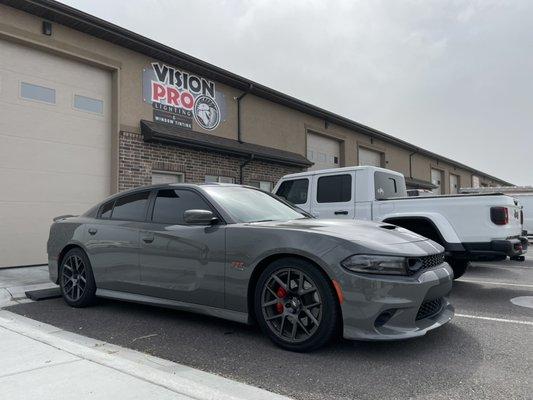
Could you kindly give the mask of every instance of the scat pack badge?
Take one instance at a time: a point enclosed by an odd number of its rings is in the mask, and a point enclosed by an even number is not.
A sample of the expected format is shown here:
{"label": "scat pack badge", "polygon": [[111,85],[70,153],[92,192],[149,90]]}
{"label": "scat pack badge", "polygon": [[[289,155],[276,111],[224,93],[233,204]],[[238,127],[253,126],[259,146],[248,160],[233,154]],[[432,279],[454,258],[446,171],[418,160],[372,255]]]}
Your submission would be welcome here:
{"label": "scat pack badge", "polygon": [[241,271],[245,269],[245,263],[242,261],[232,261],[231,263],[231,267],[234,269],[239,270]]}

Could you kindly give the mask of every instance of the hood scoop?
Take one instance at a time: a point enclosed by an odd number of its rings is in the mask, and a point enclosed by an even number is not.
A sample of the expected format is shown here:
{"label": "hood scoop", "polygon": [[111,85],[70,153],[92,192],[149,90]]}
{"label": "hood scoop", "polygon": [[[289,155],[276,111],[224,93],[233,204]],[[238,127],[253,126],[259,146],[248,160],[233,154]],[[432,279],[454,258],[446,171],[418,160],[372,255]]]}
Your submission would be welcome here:
{"label": "hood scoop", "polygon": [[393,230],[397,228],[397,226],[393,225],[381,225],[378,227],[389,230]]}

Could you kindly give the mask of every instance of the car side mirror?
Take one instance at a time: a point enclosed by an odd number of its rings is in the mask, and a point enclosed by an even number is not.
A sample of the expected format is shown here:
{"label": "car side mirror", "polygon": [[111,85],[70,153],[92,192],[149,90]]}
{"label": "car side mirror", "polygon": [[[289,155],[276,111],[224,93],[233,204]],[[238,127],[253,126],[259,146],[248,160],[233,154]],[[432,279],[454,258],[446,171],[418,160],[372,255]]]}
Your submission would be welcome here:
{"label": "car side mirror", "polygon": [[218,218],[214,215],[212,211],[201,209],[191,209],[185,211],[183,216],[184,218],[184,222],[188,224],[203,225],[210,225],[218,222]]}

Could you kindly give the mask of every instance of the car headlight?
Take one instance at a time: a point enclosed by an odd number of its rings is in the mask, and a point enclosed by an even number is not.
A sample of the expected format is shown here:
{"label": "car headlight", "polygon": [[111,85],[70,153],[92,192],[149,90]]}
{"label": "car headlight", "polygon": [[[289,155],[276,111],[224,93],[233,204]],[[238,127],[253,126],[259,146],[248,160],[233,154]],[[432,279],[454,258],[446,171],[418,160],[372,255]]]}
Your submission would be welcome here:
{"label": "car headlight", "polygon": [[347,258],[341,262],[342,266],[349,270],[356,272],[374,274],[399,275],[408,275],[407,260],[405,257],[380,255],[354,255]]}

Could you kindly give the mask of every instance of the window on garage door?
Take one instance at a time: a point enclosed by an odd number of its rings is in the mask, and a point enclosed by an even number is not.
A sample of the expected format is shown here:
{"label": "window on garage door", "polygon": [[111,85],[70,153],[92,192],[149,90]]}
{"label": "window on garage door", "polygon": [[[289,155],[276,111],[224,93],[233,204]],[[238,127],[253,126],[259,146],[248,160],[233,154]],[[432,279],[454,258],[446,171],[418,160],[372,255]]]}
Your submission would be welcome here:
{"label": "window on garage door", "polygon": [[74,97],[74,107],[79,110],[97,114],[103,114],[104,107],[104,103],[101,99],[96,99],[76,94]]}
{"label": "window on garage door", "polygon": [[56,94],[55,89],[50,88],[25,82],[21,82],[20,91],[21,98],[52,104],[56,104]]}

